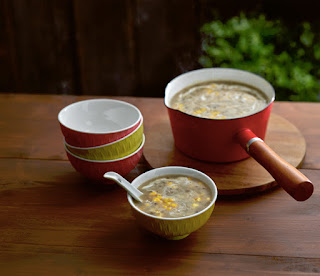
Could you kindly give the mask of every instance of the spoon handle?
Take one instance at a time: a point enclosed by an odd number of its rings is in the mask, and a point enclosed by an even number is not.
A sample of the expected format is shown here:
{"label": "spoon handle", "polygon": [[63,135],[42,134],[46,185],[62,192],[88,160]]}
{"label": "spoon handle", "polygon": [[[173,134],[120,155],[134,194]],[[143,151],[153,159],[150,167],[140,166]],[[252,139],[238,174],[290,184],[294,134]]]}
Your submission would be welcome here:
{"label": "spoon handle", "polygon": [[140,197],[143,193],[141,192],[123,177],[117,173],[115,172],[109,171],[111,172],[107,172],[104,174],[104,178],[110,179],[114,181],[122,187],[135,199],[140,202],[142,202],[142,199],[141,201]]}

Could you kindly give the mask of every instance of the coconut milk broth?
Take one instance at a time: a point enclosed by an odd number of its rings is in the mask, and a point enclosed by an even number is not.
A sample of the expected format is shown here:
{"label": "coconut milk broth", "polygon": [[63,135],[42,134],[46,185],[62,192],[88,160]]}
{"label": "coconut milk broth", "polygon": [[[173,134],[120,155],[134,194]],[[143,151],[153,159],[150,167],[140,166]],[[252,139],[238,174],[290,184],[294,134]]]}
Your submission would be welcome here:
{"label": "coconut milk broth", "polygon": [[203,118],[216,119],[227,119],[243,117],[256,113],[265,108],[269,102],[265,94],[258,89],[245,84],[235,82],[223,81],[210,81],[196,84],[183,89],[173,96],[169,104],[171,108],[179,110],[188,114]]}
{"label": "coconut milk broth", "polygon": [[169,175],[152,179],[141,185],[137,188],[144,194],[140,197],[143,202],[135,202],[135,205],[141,210],[155,216],[172,218],[188,216],[195,214],[206,208],[210,203],[213,197],[211,190],[206,184],[196,178],[185,176]]}

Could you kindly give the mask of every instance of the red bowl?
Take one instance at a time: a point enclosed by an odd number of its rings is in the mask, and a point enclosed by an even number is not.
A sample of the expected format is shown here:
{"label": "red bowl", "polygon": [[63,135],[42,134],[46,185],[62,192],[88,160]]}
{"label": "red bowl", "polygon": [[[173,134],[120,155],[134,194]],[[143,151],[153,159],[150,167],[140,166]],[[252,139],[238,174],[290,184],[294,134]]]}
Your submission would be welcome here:
{"label": "red bowl", "polygon": [[123,101],[108,99],[90,99],[92,100],[87,100],[76,102],[67,106],[60,111],[58,115],[61,130],[67,143],[72,146],[77,147],[94,147],[99,146],[116,141],[128,135],[138,127],[142,118],[142,115],[138,108],[133,105]]}
{"label": "red bowl", "polygon": [[68,158],[74,169],[80,173],[84,176],[90,179],[95,181],[107,183],[111,183],[102,176],[108,171],[113,171],[123,176],[127,175],[130,171],[134,169],[138,163],[141,157],[143,152],[143,148],[145,141],[145,137],[143,137],[143,140],[139,148],[133,153],[125,157],[117,159],[111,160],[99,161],[90,160],[79,157],[72,153],[65,147]]}

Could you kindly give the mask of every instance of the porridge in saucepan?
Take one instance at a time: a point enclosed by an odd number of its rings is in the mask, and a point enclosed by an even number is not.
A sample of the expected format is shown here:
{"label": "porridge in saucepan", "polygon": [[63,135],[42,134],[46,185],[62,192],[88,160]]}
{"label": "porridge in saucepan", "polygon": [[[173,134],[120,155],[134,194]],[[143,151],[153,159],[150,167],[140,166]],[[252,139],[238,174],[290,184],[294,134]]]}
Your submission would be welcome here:
{"label": "porridge in saucepan", "polygon": [[141,210],[155,216],[172,218],[188,216],[199,212],[208,206],[212,199],[212,194],[209,187],[198,179],[186,176],[170,175],[153,179],[139,186],[138,188],[143,194],[141,198],[143,202],[135,202],[135,205]]}
{"label": "porridge in saucepan", "polygon": [[255,113],[265,108],[268,102],[265,95],[257,89],[243,84],[230,82],[209,82],[197,84],[186,88],[178,92],[171,100],[170,107],[192,115],[204,118],[217,119],[226,119],[244,117]]}

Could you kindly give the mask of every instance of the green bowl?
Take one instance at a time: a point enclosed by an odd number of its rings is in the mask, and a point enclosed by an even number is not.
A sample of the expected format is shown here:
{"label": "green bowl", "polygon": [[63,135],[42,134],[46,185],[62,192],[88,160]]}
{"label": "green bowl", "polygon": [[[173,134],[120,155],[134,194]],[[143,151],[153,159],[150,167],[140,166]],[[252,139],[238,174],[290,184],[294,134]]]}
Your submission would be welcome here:
{"label": "green bowl", "polygon": [[79,157],[84,158],[90,160],[110,160],[122,158],[129,155],[137,150],[141,144],[143,140],[143,121],[142,118],[140,124],[137,129],[128,135],[114,142],[106,144],[101,146],[84,148],[76,147],[70,145],[65,142],[66,148],[73,154]]}

